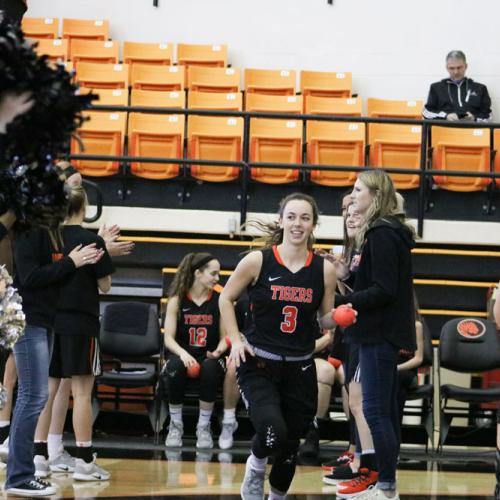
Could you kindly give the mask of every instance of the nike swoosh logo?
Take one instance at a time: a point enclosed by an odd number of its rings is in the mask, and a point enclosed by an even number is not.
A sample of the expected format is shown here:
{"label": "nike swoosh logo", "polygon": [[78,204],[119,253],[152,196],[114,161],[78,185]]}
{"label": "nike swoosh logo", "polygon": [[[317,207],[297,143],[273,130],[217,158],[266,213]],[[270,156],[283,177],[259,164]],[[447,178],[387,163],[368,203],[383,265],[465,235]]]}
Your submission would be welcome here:
{"label": "nike swoosh logo", "polygon": [[311,367],[312,365],[313,364],[309,364],[309,365],[301,367],[301,370],[304,371]]}
{"label": "nike swoosh logo", "polygon": [[191,308],[183,308],[182,311],[185,312],[189,311]]}
{"label": "nike swoosh logo", "polygon": [[268,281],[271,282],[277,280],[281,278],[281,276],[277,277],[268,277]]}

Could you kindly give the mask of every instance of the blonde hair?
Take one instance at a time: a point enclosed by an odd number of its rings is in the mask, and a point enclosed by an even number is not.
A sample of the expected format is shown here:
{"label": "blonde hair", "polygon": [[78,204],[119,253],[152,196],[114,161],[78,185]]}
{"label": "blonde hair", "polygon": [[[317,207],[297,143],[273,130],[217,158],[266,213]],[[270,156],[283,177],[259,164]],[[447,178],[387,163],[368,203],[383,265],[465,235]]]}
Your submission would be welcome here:
{"label": "blonde hair", "polygon": [[366,232],[373,224],[378,219],[388,216],[396,216],[410,231],[414,237],[415,231],[413,227],[405,222],[405,214],[401,210],[392,180],[388,174],[381,169],[376,168],[365,171],[359,174],[358,178],[369,190],[373,197],[373,200],[366,213],[363,221],[356,236],[356,244],[359,249],[364,241]]}
{"label": "blonde hair", "polygon": [[67,209],[67,217],[71,217],[78,214],[87,207],[88,203],[88,199],[85,190],[82,186],[66,186],[68,204]]}
{"label": "blonde hair", "polygon": [[[257,220],[251,220],[246,225],[247,227],[252,226],[258,229],[264,235],[254,239],[254,242],[263,242],[264,244],[263,248],[269,248],[273,246],[281,244],[283,241],[283,229],[280,228],[279,221],[269,222],[265,222]],[[297,192],[289,195],[282,199],[279,206],[278,214],[280,218],[283,218],[284,212],[288,203],[296,200],[308,202],[312,208],[313,224],[315,227],[319,218],[319,212],[315,199],[306,194]],[[308,239],[307,244],[308,250],[312,249],[314,242],[314,236],[311,234]]]}

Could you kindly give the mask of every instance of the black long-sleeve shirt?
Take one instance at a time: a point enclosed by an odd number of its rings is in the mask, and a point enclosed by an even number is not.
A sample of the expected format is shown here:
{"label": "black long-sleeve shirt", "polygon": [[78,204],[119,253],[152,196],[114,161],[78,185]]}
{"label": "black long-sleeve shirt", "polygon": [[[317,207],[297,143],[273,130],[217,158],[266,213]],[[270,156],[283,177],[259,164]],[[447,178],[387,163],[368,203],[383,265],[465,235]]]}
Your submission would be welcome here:
{"label": "black long-sleeve shirt", "polygon": [[42,229],[33,229],[16,237],[13,246],[15,269],[14,283],[23,299],[23,310],[26,315],[27,324],[52,329],[59,295],[59,289],[64,280],[74,273],[76,269],[72,259],[53,249],[48,232]]}
{"label": "black long-sleeve shirt", "polygon": [[415,317],[413,294],[411,252],[413,240],[409,230],[394,217],[387,217],[378,220],[366,233],[366,239],[362,251],[358,269],[355,276],[353,292],[341,297],[336,297],[336,303],[351,303],[358,312],[357,322],[344,331],[355,343],[372,343],[386,340],[400,349],[416,350]]}

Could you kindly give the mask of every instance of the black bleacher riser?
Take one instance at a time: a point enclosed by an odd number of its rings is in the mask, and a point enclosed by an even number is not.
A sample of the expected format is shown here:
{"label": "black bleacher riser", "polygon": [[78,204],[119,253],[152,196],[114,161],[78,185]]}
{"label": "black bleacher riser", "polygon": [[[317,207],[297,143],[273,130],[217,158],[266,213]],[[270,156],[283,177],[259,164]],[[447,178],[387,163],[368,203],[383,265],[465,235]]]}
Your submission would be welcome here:
{"label": "black bleacher riser", "polygon": [[221,263],[222,269],[233,269],[242,257],[242,254],[248,247],[232,246],[208,245],[203,243],[197,244],[182,244],[156,243],[136,242],[134,250],[131,255],[114,259],[115,267],[128,267],[160,269],[164,267],[177,267],[184,256],[189,253],[208,252],[214,255]]}
{"label": "black bleacher riser", "polygon": [[[149,180],[128,175],[124,182],[117,176],[106,178],[89,178],[98,184],[103,193],[105,206],[163,208],[197,210],[240,211],[240,202],[241,186],[239,181],[224,183],[208,183],[191,179],[182,182],[178,179],[168,180]],[[327,215],[339,215],[342,195],[351,188],[347,187],[335,188],[316,185],[300,181],[293,184],[271,186],[254,182],[249,182],[248,197],[248,211],[253,212],[276,213],[279,202],[284,196],[296,191],[304,192],[314,197],[319,207],[320,213]],[[487,192],[459,193],[434,189],[429,197],[433,207],[425,213],[425,219],[477,221],[489,222],[500,221],[500,210],[494,210],[491,215],[484,215],[484,207],[487,201]],[[417,218],[418,190],[401,191],[406,201],[406,210],[409,217]],[[178,195],[184,191],[189,194],[182,200]],[[125,185],[125,200],[121,195]],[[92,194],[89,192],[91,205],[93,201]]]}
{"label": "black bleacher riser", "polygon": [[440,285],[442,286],[428,285],[417,285],[415,287],[420,309],[455,309],[475,311],[485,310],[487,288],[465,287]]}
{"label": "black bleacher riser", "polygon": [[413,269],[415,278],[442,279],[452,280],[481,281],[487,281],[498,282],[500,275],[500,259],[497,257],[485,257],[460,255],[413,254]]}

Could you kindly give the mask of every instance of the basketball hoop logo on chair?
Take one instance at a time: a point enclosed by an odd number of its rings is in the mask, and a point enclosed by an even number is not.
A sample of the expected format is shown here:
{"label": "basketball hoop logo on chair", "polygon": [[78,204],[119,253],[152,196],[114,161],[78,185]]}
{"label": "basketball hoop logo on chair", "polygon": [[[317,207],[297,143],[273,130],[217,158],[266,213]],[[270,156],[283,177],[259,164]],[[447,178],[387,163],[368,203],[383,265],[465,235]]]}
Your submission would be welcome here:
{"label": "basketball hoop logo on chair", "polygon": [[479,338],[485,334],[486,328],[484,324],[480,321],[472,318],[468,318],[459,322],[457,325],[457,332],[465,338],[470,339],[475,339]]}

